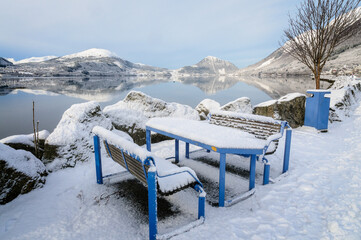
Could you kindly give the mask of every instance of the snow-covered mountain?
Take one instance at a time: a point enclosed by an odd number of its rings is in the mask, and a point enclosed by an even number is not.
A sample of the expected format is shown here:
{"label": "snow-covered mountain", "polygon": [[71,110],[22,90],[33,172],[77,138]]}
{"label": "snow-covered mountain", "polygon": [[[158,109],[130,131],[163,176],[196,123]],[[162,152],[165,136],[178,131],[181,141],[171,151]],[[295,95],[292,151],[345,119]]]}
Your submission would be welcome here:
{"label": "snow-covered mountain", "polygon": [[5,68],[3,74],[22,76],[47,77],[84,77],[119,76],[166,76],[171,75],[167,69],[149,66],[144,64],[136,64],[120,58],[115,54],[107,50],[94,48],[91,49],[61,57],[51,58],[47,60],[31,61],[24,62],[20,64],[18,62],[10,68]]}
{"label": "snow-covered mountain", "polygon": [[186,76],[189,75],[226,75],[231,74],[237,71],[238,69],[235,65],[228,61],[223,60],[212,56],[208,56],[196,64],[191,66],[186,66],[181,68],[174,71],[176,75],[177,74]]}
{"label": "snow-covered mountain", "polygon": [[13,65],[13,63],[8,60],[4,58],[0,57],[0,67],[4,67]]}
{"label": "snow-covered mountain", "polygon": [[36,62],[42,62],[56,58],[59,58],[56,56],[45,56],[41,57],[34,57],[23,59],[18,61],[14,61],[13,64],[20,64]]}
{"label": "snow-covered mountain", "polygon": [[[272,76],[287,76],[308,75],[312,73],[305,65],[299,62],[287,53],[283,51],[282,47],[281,47],[262,60],[245,68],[241,69],[236,73],[239,75],[250,75],[262,77]],[[323,74],[328,75],[361,74],[361,19],[357,24],[359,31],[349,39],[344,42],[337,47],[323,69]]]}

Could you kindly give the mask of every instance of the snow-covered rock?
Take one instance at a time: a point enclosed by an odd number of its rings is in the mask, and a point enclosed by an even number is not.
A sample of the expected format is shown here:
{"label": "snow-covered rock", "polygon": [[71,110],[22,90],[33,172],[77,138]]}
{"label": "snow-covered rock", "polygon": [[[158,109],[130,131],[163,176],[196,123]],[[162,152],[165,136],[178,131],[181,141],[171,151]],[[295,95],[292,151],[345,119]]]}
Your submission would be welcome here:
{"label": "snow-covered rock", "polygon": [[[0,144],[1,143],[5,144],[15,149],[20,149],[24,150],[29,151],[35,155],[34,135],[32,132],[31,134],[23,135],[15,135],[4,138],[0,140]],[[46,130],[43,130],[38,133],[39,143],[39,153],[38,157],[40,158],[42,157],[45,139],[49,136],[50,133]]]}
{"label": "snow-covered rock", "polygon": [[280,120],[284,120],[288,122],[291,127],[295,127],[302,126],[304,123],[305,109],[305,105],[306,95],[299,93],[292,93],[284,96],[277,100],[272,100],[265,102],[259,104],[254,107],[253,112],[254,114],[272,117],[272,118]]}
{"label": "snow-covered rock", "polygon": [[[146,123],[150,118],[157,117],[175,117],[195,120],[199,120],[198,112],[189,106],[176,103],[168,103],[162,100],[155,98],[153,98],[141,92],[135,91],[131,91],[124,99],[113,105],[105,107],[103,111],[107,117],[111,120],[115,128],[127,132],[134,140],[139,145],[145,144],[145,127]],[[154,141],[158,141],[155,138]]]}
{"label": "snow-covered rock", "polygon": [[45,177],[47,174],[44,164],[31,153],[23,150],[16,150],[0,142],[0,204],[5,204],[11,201],[16,198],[20,194],[25,194],[38,187],[42,187],[45,182]]}
{"label": "snow-covered rock", "polygon": [[55,170],[59,168],[70,167],[74,167],[77,161],[87,161],[93,155],[93,140],[91,131],[94,126],[101,126],[107,129],[112,129],[111,121],[104,115],[98,103],[94,102],[86,102],[88,103],[75,104],[65,111],[60,121],[55,129],[48,137],[45,142],[45,145],[43,161],[48,164],[47,167],[51,170]]}
{"label": "snow-covered rock", "polygon": [[234,101],[228,103],[221,107],[220,109],[224,111],[228,111],[246,113],[252,113],[252,107],[250,98],[246,97],[242,97],[240,98],[239,98]]}
{"label": "snow-covered rock", "polygon": [[353,108],[356,104],[360,98],[361,94],[361,82],[350,77],[339,77],[335,82],[331,89],[330,102],[330,108],[329,121],[331,122],[338,121],[342,121],[346,117],[350,116],[350,114],[353,110]]}
{"label": "snow-covered rock", "polygon": [[220,105],[218,102],[211,99],[204,99],[196,106],[195,110],[198,111],[199,115],[201,119],[202,120],[206,120],[208,113],[214,110],[219,110],[220,106]]}

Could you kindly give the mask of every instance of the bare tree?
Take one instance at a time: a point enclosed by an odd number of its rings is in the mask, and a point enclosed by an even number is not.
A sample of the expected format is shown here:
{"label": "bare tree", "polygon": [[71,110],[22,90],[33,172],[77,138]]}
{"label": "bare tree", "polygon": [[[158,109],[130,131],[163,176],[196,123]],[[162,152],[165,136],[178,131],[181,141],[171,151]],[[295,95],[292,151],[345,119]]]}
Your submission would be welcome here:
{"label": "bare tree", "polygon": [[292,56],[305,65],[313,72],[316,83],[316,89],[320,89],[320,78],[323,68],[333,51],[338,45],[346,40],[357,31],[357,25],[361,23],[361,9],[356,9],[361,0],[305,0],[297,9],[295,17],[289,16],[289,27],[284,32],[284,42],[283,49]]}

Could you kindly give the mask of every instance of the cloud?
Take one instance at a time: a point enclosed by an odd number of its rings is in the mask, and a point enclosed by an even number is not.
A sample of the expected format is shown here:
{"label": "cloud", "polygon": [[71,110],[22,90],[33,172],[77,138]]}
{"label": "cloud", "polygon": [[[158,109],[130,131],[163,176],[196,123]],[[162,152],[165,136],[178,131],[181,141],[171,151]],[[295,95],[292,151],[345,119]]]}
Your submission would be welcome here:
{"label": "cloud", "polygon": [[[13,0],[2,3],[0,10],[0,24],[2,31],[0,42],[0,53],[11,54],[4,57],[26,57],[46,55],[64,55],[94,47],[107,49],[130,61],[141,62],[162,67],[177,67],[193,64],[192,60],[217,53],[220,58],[240,49],[258,48],[263,45],[271,45],[277,47],[277,43],[281,36],[282,30],[287,25],[287,12],[296,6],[297,1],[277,0],[261,0],[257,1],[235,0],[214,1],[210,0],[190,1],[156,0],[148,1],[144,0],[124,1],[106,0],[102,1],[68,0],[57,1],[35,0]],[[248,58],[252,60],[253,56],[238,56],[239,59]]]}

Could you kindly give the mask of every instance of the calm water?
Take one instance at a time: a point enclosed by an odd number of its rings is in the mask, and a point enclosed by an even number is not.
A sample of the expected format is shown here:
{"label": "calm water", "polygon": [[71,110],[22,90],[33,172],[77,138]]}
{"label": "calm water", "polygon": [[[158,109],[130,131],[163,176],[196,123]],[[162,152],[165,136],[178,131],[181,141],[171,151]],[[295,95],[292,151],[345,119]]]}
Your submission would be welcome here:
{"label": "calm water", "polygon": [[[279,83],[278,85],[272,82],[271,87],[258,86],[261,84],[251,80],[243,81],[239,79],[221,77],[223,78],[202,78],[182,79],[177,81],[173,81],[161,79],[137,79],[137,78],[125,79],[21,79],[2,81],[2,85],[6,85],[13,88],[19,87],[27,89],[19,89],[11,91],[3,88],[0,97],[0,110],[1,114],[0,123],[0,139],[11,135],[20,134],[27,134],[32,132],[32,101],[35,101],[35,110],[36,120],[40,122],[39,126],[40,130],[45,129],[51,132],[56,126],[65,110],[74,104],[92,100],[100,102],[102,108],[115,103],[121,100],[132,90],[141,91],[153,97],[161,99],[168,102],[176,102],[188,105],[194,107],[205,98],[209,98],[217,101],[222,105],[241,97],[245,96],[250,98],[253,105],[278,97],[286,92],[293,92],[292,88],[283,89],[285,84]],[[304,83],[295,82],[288,85],[297,85],[304,86]]]}

